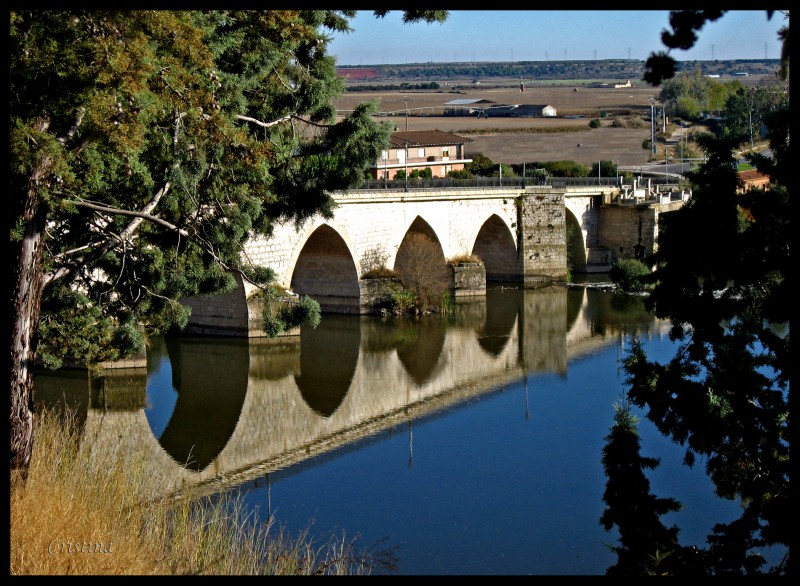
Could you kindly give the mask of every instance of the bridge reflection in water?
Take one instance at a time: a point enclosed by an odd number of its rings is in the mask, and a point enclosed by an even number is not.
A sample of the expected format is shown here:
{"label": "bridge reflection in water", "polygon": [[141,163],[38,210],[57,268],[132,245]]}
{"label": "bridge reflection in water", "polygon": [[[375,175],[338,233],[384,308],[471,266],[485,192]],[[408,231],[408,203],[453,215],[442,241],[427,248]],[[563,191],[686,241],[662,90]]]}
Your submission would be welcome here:
{"label": "bridge reflection in water", "polygon": [[550,287],[537,289],[491,288],[485,297],[459,302],[453,318],[430,316],[414,320],[385,320],[372,316],[325,315],[318,329],[302,328],[300,336],[275,340],[183,337],[156,340],[148,352],[148,369],[109,371],[102,378],[90,379],[84,371],[37,372],[35,399],[48,405],[65,400],[77,409],[85,425],[83,449],[89,449],[98,442],[121,458],[133,453],[144,460],[148,473],[163,479],[165,491],[190,490],[202,494],[211,494],[292,465],[418,417],[422,417],[521,380],[531,373],[555,373],[566,377],[568,361],[619,341],[622,335],[635,331],[664,334],[667,328],[646,312],[641,299],[576,288]]}

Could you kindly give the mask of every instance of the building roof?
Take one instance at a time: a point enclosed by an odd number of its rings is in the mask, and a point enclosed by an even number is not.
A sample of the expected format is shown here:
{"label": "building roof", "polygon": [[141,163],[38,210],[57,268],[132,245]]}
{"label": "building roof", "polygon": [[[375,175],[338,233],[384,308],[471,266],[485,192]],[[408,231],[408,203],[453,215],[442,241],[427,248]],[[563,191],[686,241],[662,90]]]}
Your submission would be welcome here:
{"label": "building roof", "polygon": [[749,169],[751,170],[739,171],[738,174],[742,181],[746,182],[759,181],[768,181],[769,177],[763,174],[755,169]]}
{"label": "building roof", "polygon": [[471,143],[472,139],[463,137],[450,133],[439,130],[407,130],[403,131],[394,131],[390,137],[390,144],[392,148],[435,146],[444,146]]}
{"label": "building roof", "polygon": [[478,104],[489,104],[494,102],[490,100],[481,98],[482,99],[470,99],[464,98],[462,99],[457,99],[449,101],[444,104],[446,106],[460,106]]}

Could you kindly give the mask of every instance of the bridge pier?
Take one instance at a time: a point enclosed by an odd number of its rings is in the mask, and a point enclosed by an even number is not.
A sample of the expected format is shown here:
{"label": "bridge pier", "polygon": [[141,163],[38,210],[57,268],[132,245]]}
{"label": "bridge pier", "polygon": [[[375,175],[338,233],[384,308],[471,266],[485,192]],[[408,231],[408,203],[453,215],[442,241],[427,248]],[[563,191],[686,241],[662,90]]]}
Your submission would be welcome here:
{"label": "bridge pier", "polygon": [[550,188],[546,190],[538,189],[532,190],[520,196],[518,203],[518,252],[520,264],[523,287],[536,287],[554,281],[567,281],[567,256],[565,194],[564,190],[555,190]]}

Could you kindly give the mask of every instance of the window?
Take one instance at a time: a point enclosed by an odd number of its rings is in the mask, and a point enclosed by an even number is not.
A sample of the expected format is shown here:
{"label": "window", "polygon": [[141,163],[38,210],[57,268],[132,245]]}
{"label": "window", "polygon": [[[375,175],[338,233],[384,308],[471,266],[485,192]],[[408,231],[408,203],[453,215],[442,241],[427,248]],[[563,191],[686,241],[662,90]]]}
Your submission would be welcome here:
{"label": "window", "polygon": [[443,148],[442,151],[442,156],[445,157],[449,157],[450,155],[450,149],[448,148]]}
{"label": "window", "polygon": [[425,156],[425,149],[423,148],[419,148],[418,151],[418,157],[420,158],[424,158]]}
{"label": "window", "polygon": [[381,153],[381,160],[387,160],[388,158],[388,151],[384,150],[382,150]]}

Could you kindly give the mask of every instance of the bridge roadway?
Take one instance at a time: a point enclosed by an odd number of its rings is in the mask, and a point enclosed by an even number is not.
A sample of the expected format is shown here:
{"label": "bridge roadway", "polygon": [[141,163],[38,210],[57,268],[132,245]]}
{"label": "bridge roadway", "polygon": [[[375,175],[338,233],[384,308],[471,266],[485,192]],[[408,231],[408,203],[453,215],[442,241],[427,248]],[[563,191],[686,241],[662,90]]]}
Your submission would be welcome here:
{"label": "bridge roadway", "polygon": [[[245,258],[256,264],[274,269],[277,284],[297,294],[311,296],[320,303],[323,312],[367,314],[376,312],[375,295],[369,288],[372,281],[361,277],[380,260],[385,267],[397,269],[410,254],[409,235],[422,233],[438,245],[443,261],[470,254],[478,255],[484,265],[485,281],[512,281],[526,287],[567,280],[567,248],[571,251],[574,272],[608,272],[614,258],[634,257],[636,245],[643,245],[645,254],[653,251],[657,232],[657,215],[672,196],[660,196],[650,187],[624,186],[594,183],[583,177],[583,181],[537,186],[507,185],[396,190],[389,189],[357,190],[334,194],[336,207],[332,218],[314,217],[296,226],[292,221],[276,226],[271,238],[254,238],[246,245]],[[256,288],[240,280],[238,288],[226,295],[193,297],[182,301],[193,310],[186,333],[262,337],[261,320],[263,306]]]}
{"label": "bridge roadway", "polygon": [[[492,294],[460,304],[455,324],[410,342],[400,342],[382,333],[382,319],[367,316],[328,318],[339,342],[324,348],[331,360],[319,371],[312,357],[306,360],[300,348],[315,344],[313,335],[275,340],[253,339],[188,338],[170,350],[172,380],[177,390],[177,401],[167,424],[157,439],[145,414],[147,374],[144,369],[109,373],[100,385],[88,385],[86,377],[73,381],[87,416],[81,449],[92,450],[95,458],[129,462],[160,483],[164,495],[184,491],[206,495],[296,464],[380,432],[525,380],[530,373],[558,373],[566,377],[568,361],[618,341],[623,333],[635,328],[663,336],[667,329],[646,314],[634,322],[617,319],[608,308],[591,304],[585,290],[558,286],[508,293],[519,296],[514,313],[501,310]],[[67,388],[63,380],[36,377],[39,397],[61,397]]]}

